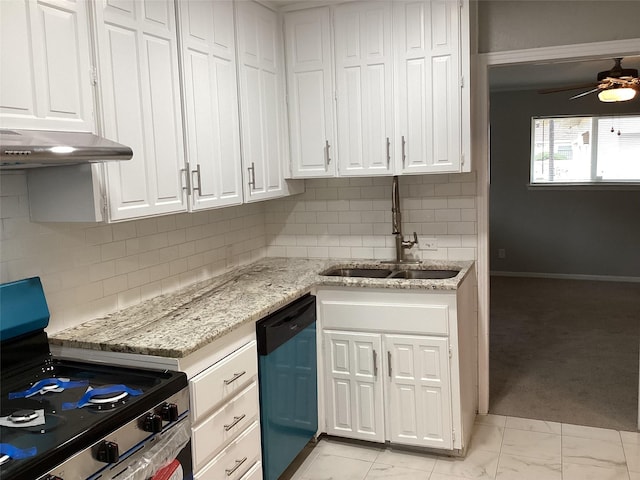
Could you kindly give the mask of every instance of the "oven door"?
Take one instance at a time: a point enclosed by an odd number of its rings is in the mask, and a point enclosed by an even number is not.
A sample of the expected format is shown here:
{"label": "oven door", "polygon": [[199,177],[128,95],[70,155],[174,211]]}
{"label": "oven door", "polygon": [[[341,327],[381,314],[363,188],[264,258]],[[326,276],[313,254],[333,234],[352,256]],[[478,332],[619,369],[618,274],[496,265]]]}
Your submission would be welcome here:
{"label": "oven door", "polygon": [[191,433],[189,418],[185,417],[166,432],[157,435],[148,441],[141,444],[135,452],[117,464],[110,468],[108,472],[101,472],[99,480],[193,480],[190,433]]}

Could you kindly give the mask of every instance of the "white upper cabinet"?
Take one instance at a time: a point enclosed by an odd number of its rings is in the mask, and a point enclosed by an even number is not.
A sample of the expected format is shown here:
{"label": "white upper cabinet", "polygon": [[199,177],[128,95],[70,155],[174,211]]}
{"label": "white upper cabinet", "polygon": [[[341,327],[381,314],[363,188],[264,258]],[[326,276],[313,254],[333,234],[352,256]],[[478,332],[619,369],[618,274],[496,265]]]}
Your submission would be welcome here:
{"label": "white upper cabinet", "polygon": [[462,84],[460,42],[460,2],[449,0],[433,0],[429,1],[394,1],[395,35],[395,49],[397,80],[397,103],[399,151],[401,173],[431,173],[460,171],[462,160],[461,144],[462,140],[461,92]]}
{"label": "white upper cabinet", "polygon": [[184,89],[187,165],[190,171],[191,201],[191,210],[242,204],[240,138],[236,70],[236,58],[233,5],[232,0],[220,0],[213,2],[179,0],[180,33]]}
{"label": "white upper cabinet", "polygon": [[286,195],[287,189],[284,179],[284,165],[288,163],[288,157],[286,145],[287,129],[284,94],[284,80],[282,31],[277,13],[257,3],[250,1],[241,1],[236,3],[238,65],[239,77],[241,130],[245,202],[275,198]]}
{"label": "white upper cabinet", "polygon": [[335,129],[333,95],[333,75],[331,51],[330,24],[330,12],[328,7],[324,7],[286,13],[284,17],[286,54],[286,73],[288,89],[288,101],[292,172],[292,177],[308,178],[313,177],[335,176],[336,170],[334,133]]}
{"label": "white upper cabinet", "polygon": [[132,147],[134,155],[132,160],[123,162],[108,162],[106,166],[110,220],[118,220],[185,211],[187,207],[186,196],[183,191],[181,171],[184,167],[183,132],[178,63],[178,54],[174,2],[170,0],[104,0],[96,6],[96,22],[100,88],[104,121],[104,133],[106,137]]}
{"label": "white upper cabinet", "polygon": [[339,174],[345,176],[365,176],[393,173],[392,159],[394,114],[393,109],[392,6],[389,2],[355,2],[336,6],[334,14],[337,109]]}
{"label": "white upper cabinet", "polygon": [[95,131],[93,92],[91,81],[90,44],[87,16],[87,1],[55,0],[1,0],[0,5],[0,45],[0,127],[5,128],[17,128],[74,131]]}

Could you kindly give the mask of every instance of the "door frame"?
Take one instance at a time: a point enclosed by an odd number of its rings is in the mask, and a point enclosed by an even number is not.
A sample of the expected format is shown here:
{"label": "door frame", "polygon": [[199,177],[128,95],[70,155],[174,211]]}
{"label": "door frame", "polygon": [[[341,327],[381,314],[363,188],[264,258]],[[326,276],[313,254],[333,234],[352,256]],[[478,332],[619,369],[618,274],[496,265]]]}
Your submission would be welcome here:
{"label": "door frame", "polygon": [[[475,77],[471,87],[472,109],[472,154],[477,175],[478,191],[476,199],[477,205],[478,238],[477,243],[478,307],[478,380],[479,414],[487,414],[489,410],[489,331],[490,327],[489,282],[489,225],[490,117],[489,68],[497,66],[524,64],[535,62],[555,62],[589,60],[621,56],[639,55],[640,38],[632,39],[547,47],[478,54],[472,57],[472,67]],[[640,397],[638,425],[640,429]]]}

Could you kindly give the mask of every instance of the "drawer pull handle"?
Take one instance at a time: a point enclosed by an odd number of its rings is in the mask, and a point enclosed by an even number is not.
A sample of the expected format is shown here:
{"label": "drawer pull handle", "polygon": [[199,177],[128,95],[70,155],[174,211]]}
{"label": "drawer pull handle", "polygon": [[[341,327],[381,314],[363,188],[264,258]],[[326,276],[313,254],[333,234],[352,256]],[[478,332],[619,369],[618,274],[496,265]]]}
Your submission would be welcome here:
{"label": "drawer pull handle", "polygon": [[225,425],[224,426],[225,431],[229,431],[231,429],[235,426],[246,417],[246,414],[242,414],[241,416],[233,416],[234,420],[231,424]]}
{"label": "drawer pull handle", "polygon": [[246,374],[246,371],[243,371],[239,373],[234,373],[234,376],[230,379],[224,380],[224,384],[227,385],[231,384],[239,378]]}
{"label": "drawer pull handle", "polygon": [[230,469],[225,469],[225,472],[227,476],[231,476],[248,458],[249,457],[244,457],[243,459],[235,461],[235,466]]}

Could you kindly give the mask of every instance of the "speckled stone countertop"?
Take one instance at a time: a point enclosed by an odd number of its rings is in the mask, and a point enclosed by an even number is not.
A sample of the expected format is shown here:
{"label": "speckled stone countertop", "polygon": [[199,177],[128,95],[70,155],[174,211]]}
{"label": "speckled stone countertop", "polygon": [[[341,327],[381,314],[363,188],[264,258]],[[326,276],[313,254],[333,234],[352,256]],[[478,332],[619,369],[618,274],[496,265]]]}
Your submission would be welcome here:
{"label": "speckled stone countertop", "polygon": [[141,354],[175,358],[185,357],[247,322],[254,322],[307,293],[315,286],[343,286],[406,289],[455,290],[473,265],[472,261],[429,262],[416,267],[422,269],[460,269],[460,273],[451,279],[433,280],[383,279],[328,276],[319,275],[330,268],[339,268],[380,266],[379,262],[358,260],[345,261],[320,259],[264,258],[254,263],[172,293],[163,295],[103,317],[86,322],[76,327],[55,333],[49,337],[50,343],[67,347]]}

